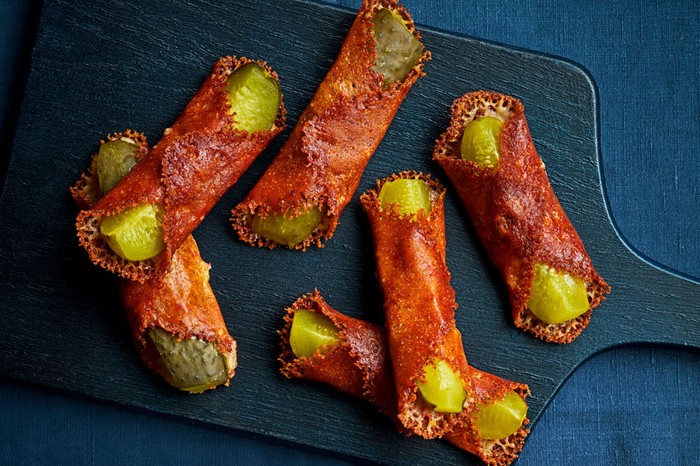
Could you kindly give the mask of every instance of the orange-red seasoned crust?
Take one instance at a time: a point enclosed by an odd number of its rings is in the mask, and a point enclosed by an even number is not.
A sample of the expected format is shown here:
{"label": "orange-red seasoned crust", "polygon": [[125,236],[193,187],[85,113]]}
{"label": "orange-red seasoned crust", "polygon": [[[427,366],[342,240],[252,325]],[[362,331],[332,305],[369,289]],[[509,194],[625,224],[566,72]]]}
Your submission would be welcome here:
{"label": "orange-red seasoned crust", "polygon": [[[457,306],[445,259],[444,188],[429,177],[413,172],[404,172],[377,182],[377,190],[371,190],[361,195],[361,203],[368,216],[373,236],[378,277],[384,298],[385,322],[397,391],[399,419],[407,429],[426,438],[440,437],[460,423],[468,411],[455,415],[434,412],[417,393],[417,383],[423,379],[425,367],[437,359],[445,360],[460,376],[467,394],[467,405],[471,406],[473,399],[471,381],[460,334],[456,327],[454,315]],[[421,209],[415,218],[400,216],[395,206],[389,211],[382,209],[378,196],[383,184],[398,178],[413,178],[419,177],[430,185],[431,210],[428,216]]]}
{"label": "orange-red seasoned crust", "polygon": [[[322,382],[351,395],[364,399],[377,407],[381,412],[395,420],[397,415],[395,391],[387,338],[384,329],[380,326],[346,316],[330,307],[317,290],[315,292],[299,299],[287,310],[284,329],[279,332],[281,337],[281,373],[287,377]],[[342,343],[325,354],[318,353],[312,358],[296,358],[289,345],[289,332],[293,313],[298,309],[310,309],[328,316],[340,331]],[[508,465],[517,457],[529,432],[526,426],[530,421],[526,418],[520,428],[508,438],[497,440],[483,440],[469,415],[463,423],[455,426],[454,430],[446,435],[445,439],[458,447],[478,456],[486,463],[492,465]],[[527,385],[509,381],[470,366],[469,373],[474,387],[475,409],[478,404],[486,404],[503,398],[509,391],[514,390],[524,399],[530,394]]]}
{"label": "orange-red seasoned crust", "polygon": [[[228,76],[239,67],[252,61],[246,58],[224,57],[217,62],[213,70],[172,127],[165,130],[161,141],[153,148],[144,161],[135,166],[125,178],[89,210],[83,210],[78,216],[76,224],[80,243],[86,250],[94,263],[125,278],[142,282],[168,270],[173,253],[202,220],[216,202],[236,181],[268,144],[284,127],[285,110],[282,103],[272,130],[250,133],[232,129],[236,115],[230,115],[225,86]],[[99,233],[99,225],[101,217],[113,215],[142,203],[159,204],[164,208],[164,241],[167,249],[153,259],[131,263],[113,253]],[[257,62],[276,79],[277,75],[264,62]]]}
{"label": "orange-red seasoned crust", "polygon": [[162,360],[148,336],[148,331],[155,327],[160,327],[181,340],[193,337],[215,344],[218,350],[226,360],[229,381],[234,374],[237,363],[236,356],[236,342],[229,334],[215,296],[209,284],[209,265],[202,260],[195,241],[190,234],[173,256],[171,269],[162,275],[144,283],[120,279],[121,294],[137,348],[146,365],[168,381],[171,377],[169,372],[162,364]]}
{"label": "orange-red seasoned crust", "polygon": [[332,237],[342,212],[356,190],[365,167],[384,135],[401,103],[416,80],[423,75],[423,65],[430,57],[430,52],[424,52],[419,62],[404,80],[385,89],[383,76],[371,69],[375,66],[376,54],[372,18],[380,8],[389,8],[400,15],[416,38],[421,39],[408,12],[394,0],[365,0],[343,44],[339,55],[317,90],[279,154],[247,197],[232,212],[232,225],[242,240],[252,245],[273,248],[278,244],[255,234],[250,227],[253,215],[265,215],[269,213],[290,213],[294,216],[316,205],[325,213],[324,221],[307,239],[297,245],[295,249],[304,249],[312,244],[323,247],[323,241]]}
{"label": "orange-red seasoned crust", "polygon": [[[523,106],[518,100],[501,94],[481,91],[462,96],[453,103],[451,123],[435,144],[434,158],[442,167],[457,191],[491,259],[499,270],[508,288],[515,325],[547,341],[559,343],[568,343],[574,340],[588,324],[591,314],[590,310],[573,320],[557,325],[544,324],[526,309],[534,277],[534,264],[540,262],[583,279],[587,286],[591,310],[600,303],[611,288],[596,271],[575,229],[564,212],[550,184],[544,165],[535,148],[529,132]],[[473,162],[462,160],[460,153],[461,138],[467,123],[482,116],[495,116],[504,121],[500,137],[500,157],[498,169],[482,168]]]}
{"label": "orange-red seasoned crust", "polygon": [[[299,378],[321,382],[332,386],[346,393],[366,400],[378,406],[383,413],[393,418],[396,417],[396,398],[389,358],[378,358],[387,349],[385,332],[382,328],[374,324],[349,317],[331,308],[317,290],[298,299],[291,307],[286,309],[285,326],[279,333],[281,337],[281,354],[279,358],[282,374],[289,378]],[[325,353],[317,352],[313,358],[296,357],[289,346],[289,334],[294,313],[301,308],[320,313],[331,319],[338,330],[341,340],[340,344]]]}

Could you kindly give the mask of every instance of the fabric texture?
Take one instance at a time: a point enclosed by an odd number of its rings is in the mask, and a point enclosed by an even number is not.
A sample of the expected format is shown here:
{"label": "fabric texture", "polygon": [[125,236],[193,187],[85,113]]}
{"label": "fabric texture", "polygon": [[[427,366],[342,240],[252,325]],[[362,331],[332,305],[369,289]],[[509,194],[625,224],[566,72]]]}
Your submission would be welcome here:
{"label": "fabric texture", "polygon": [[[635,251],[657,264],[698,281],[700,277],[700,182],[700,158],[696,156],[700,137],[700,10],[694,1],[646,2],[629,0],[617,2],[567,1],[405,0],[417,24],[564,57],[585,66],[596,81],[600,98],[600,131],[604,181],[610,212],[621,234]],[[536,424],[518,463],[522,465],[561,464],[699,464],[700,452],[696,434],[700,429],[700,353],[677,349],[644,347],[617,349],[592,358],[573,374]],[[355,464],[354,460],[249,434],[225,431],[4,380],[0,384],[0,464],[266,464],[304,465]],[[38,9],[29,2],[0,1],[0,110],[4,129],[14,124],[24,67],[28,61]],[[332,0],[328,3],[358,9],[360,0]],[[4,131],[3,147],[10,147],[9,130]]]}

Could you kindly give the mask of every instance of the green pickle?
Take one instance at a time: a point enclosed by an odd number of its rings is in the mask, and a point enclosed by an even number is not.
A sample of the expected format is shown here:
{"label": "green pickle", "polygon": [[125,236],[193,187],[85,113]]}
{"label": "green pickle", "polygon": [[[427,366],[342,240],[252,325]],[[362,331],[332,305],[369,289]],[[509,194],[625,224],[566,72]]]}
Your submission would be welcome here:
{"label": "green pickle", "polygon": [[389,87],[391,82],[402,82],[419,61],[423,50],[423,45],[408,29],[404,20],[396,13],[388,9],[380,9],[376,14],[373,21],[377,55],[373,70],[382,74],[385,79],[385,87]]}
{"label": "green pickle", "polygon": [[99,185],[103,195],[108,193],[120,180],[128,174],[136,162],[137,145],[129,140],[124,138],[102,143],[95,161]]}
{"label": "green pickle", "polygon": [[461,155],[462,159],[475,162],[479,165],[484,167],[497,168],[500,157],[500,134],[504,123],[499,118],[493,117],[481,117],[470,122],[466,127],[464,131],[461,143]]}
{"label": "green pickle", "polygon": [[401,215],[408,216],[415,215],[422,209],[427,217],[431,211],[430,190],[429,185],[424,181],[418,178],[411,179],[398,179],[384,183],[379,193],[379,200],[383,209],[387,209],[390,204],[398,204]]}
{"label": "green pickle", "polygon": [[314,206],[301,212],[300,214],[290,219],[287,214],[271,213],[264,217],[255,215],[251,223],[251,228],[254,233],[265,238],[287,246],[292,248],[303,241],[310,236],[319,225],[323,218],[323,213],[318,207]]}
{"label": "green pickle", "polygon": [[216,348],[214,343],[194,338],[179,340],[172,334],[159,327],[154,327],[149,332],[149,336],[161,356],[161,360],[172,377],[172,382],[177,388],[194,393],[200,393],[211,387],[222,384],[228,380],[228,376],[225,359]]}
{"label": "green pickle", "polygon": [[474,417],[475,424],[480,433],[481,437],[486,440],[501,439],[509,437],[519,429],[525,418],[528,409],[527,405],[521,397],[514,391],[509,391],[503,399],[493,402],[487,405],[478,405],[478,412]]}
{"label": "green pickle", "polygon": [[419,391],[424,400],[433,406],[433,411],[441,413],[458,413],[462,411],[464,402],[467,396],[465,389],[459,376],[444,360],[437,360],[436,362],[425,367],[425,383],[418,383]]}
{"label": "green pickle", "polygon": [[575,318],[586,312],[590,308],[586,286],[581,278],[557,271],[553,268],[541,263],[535,263],[535,275],[528,304],[528,308],[538,319],[547,324],[559,324]]}
{"label": "green pickle", "polygon": [[290,331],[289,340],[290,345],[293,352],[297,357],[303,357],[311,358],[318,349],[325,346],[327,348],[337,345],[340,341],[338,330],[330,319],[324,315],[307,309],[299,309],[294,314]]}
{"label": "green pickle", "polygon": [[165,249],[162,224],[163,220],[163,209],[157,204],[153,205],[146,203],[127,209],[115,215],[103,218],[100,227],[100,232],[111,249],[119,256],[130,261],[140,261],[149,259],[156,256]]}
{"label": "green pickle", "polygon": [[226,87],[228,94],[228,102],[230,106],[229,114],[234,114],[234,128],[252,133],[256,131],[272,129],[278,113],[281,99],[281,95],[278,83],[262,66],[252,62],[244,65],[237,69],[227,79]]}

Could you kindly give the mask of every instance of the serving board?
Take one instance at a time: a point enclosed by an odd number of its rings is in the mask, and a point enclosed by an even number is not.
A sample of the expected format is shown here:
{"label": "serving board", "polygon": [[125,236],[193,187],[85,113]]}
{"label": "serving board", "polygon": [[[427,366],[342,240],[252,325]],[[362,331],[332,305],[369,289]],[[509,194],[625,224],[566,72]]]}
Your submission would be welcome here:
{"label": "serving board", "polygon": [[[485,88],[517,96],[524,102],[534,140],[562,204],[580,234],[599,272],[614,288],[608,300],[595,312],[590,326],[572,345],[547,345],[513,328],[504,285],[483,251],[454,190],[447,188],[447,260],[460,307],[456,316],[470,362],[481,369],[531,385],[529,417],[535,422],[568,375],[583,361],[605,348],[632,343],[658,343],[700,348],[700,286],[660,271],[635,256],[619,239],[606,211],[600,173],[596,89],[591,77],[575,65],[563,60],[419,27],[434,58],[426,67],[427,75],[411,90],[369,166],[334,238],[323,248],[301,252],[253,249],[237,241],[228,223],[228,211],[245,196],[279,149],[335,57],[355,12],[313,3],[279,0],[222,3],[173,1],[161,6],[141,1],[113,3],[47,0],[44,5],[27,87],[0,206],[0,306],[4,335],[0,342],[0,374],[210,424],[263,434],[389,464],[469,464],[474,458],[442,442],[400,437],[391,423],[363,403],[314,384],[286,380],[278,374],[276,329],[280,328],[283,309],[303,293],[318,287],[332,306],[351,315],[381,323],[383,318],[369,228],[358,201],[359,194],[374,185],[374,180],[407,168],[431,173],[446,181],[438,166],[430,161],[433,142],[448,124],[450,102],[464,92]],[[201,396],[187,396],[171,389],[142,366],[132,345],[113,277],[91,265],[76,240],[73,221],[77,213],[68,192],[105,134],[127,128],[143,130],[154,144],[194,93],[218,57],[227,53],[265,59],[280,75],[290,125],[221,201],[195,232],[204,259],[212,263],[211,282],[231,332],[239,344],[239,368],[230,386]]]}

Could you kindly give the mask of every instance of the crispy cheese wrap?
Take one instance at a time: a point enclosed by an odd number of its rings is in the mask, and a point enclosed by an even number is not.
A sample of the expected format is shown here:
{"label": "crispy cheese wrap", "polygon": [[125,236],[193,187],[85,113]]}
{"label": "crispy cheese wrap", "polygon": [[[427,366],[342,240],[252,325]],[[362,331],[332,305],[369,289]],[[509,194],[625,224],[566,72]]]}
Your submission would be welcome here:
{"label": "crispy cheese wrap", "polygon": [[[256,63],[276,84],[277,76],[264,62],[255,62],[245,58],[223,57],[216,63],[213,70],[171,128],[166,129],[161,140],[139,164],[113,189],[90,208],[79,212],[76,223],[79,240],[94,263],[125,278],[142,282],[168,270],[174,253],[187,237],[199,224],[216,202],[235,182],[284,126],[284,107],[280,100],[276,108],[274,122],[269,128],[250,132],[241,129],[240,108],[232,108],[229,77],[247,64]],[[155,256],[140,260],[130,260],[117,253],[108,243],[102,231],[105,220],[144,206],[150,206],[157,210],[159,244]]]}
{"label": "crispy cheese wrap", "polygon": [[[209,284],[209,265],[202,260],[195,239],[190,234],[173,256],[171,269],[160,277],[142,283],[126,280],[120,280],[121,294],[136,345],[144,363],[176,388],[182,383],[174,378],[180,376],[165,364],[150,332],[157,328],[164,330],[178,341],[199,341],[200,348],[186,351],[199,353],[193,357],[205,360],[207,376],[217,382],[206,382],[197,391],[213,388],[220,384],[228,386],[237,366],[236,343],[228,331],[215,296]],[[204,343],[212,343],[214,348],[204,349]],[[193,358],[192,354],[187,354],[184,358]],[[182,374],[183,379],[191,374]]]}
{"label": "crispy cheese wrap", "polygon": [[[319,246],[333,235],[342,212],[356,190],[365,167],[384,135],[401,103],[416,80],[423,75],[423,65],[430,57],[419,41],[420,37],[408,12],[394,0],[365,0],[332,67],[324,78],[281,151],[247,197],[232,210],[232,225],[242,240],[252,245],[273,248],[280,245],[301,250],[312,244]],[[402,56],[390,56],[394,52]]]}
{"label": "crispy cheese wrap", "polygon": [[[209,265],[202,260],[195,239],[190,234],[173,255],[171,268],[166,272],[142,283],[119,278],[120,291],[137,349],[144,363],[169,383],[177,388],[196,393],[222,385],[228,386],[237,366],[236,343],[227,330],[217,301],[209,283]],[[88,209],[102,197],[103,192],[98,174],[99,156],[95,153],[89,168],[69,191],[80,208]],[[107,140],[101,142],[101,151],[110,145],[126,143],[128,155],[135,155],[131,162],[136,166],[149,153],[146,137],[141,133],[128,130],[108,136]],[[159,329],[160,342],[166,342],[171,353],[167,366],[151,334],[154,329]],[[205,374],[196,371],[207,372],[204,380],[197,380]],[[170,370],[179,363],[181,369]],[[187,342],[180,345],[177,340]]]}
{"label": "crispy cheese wrap", "polygon": [[[442,167],[457,191],[485,248],[507,285],[515,325],[548,342],[568,343],[574,340],[589,323],[592,309],[596,307],[611,289],[596,271],[576,231],[563,210],[551,186],[544,165],[533,144],[521,102],[506,95],[480,91],[462,96],[453,102],[451,124],[438,140],[434,152],[434,158]],[[478,143],[483,134],[463,136],[468,125],[490,117],[500,129],[496,134],[493,145],[500,154],[496,163],[490,166],[463,159],[465,144]],[[536,315],[535,306],[558,300],[563,308],[576,298],[577,288],[580,314],[562,322],[557,315]],[[551,290],[556,287],[567,289],[568,297]]]}
{"label": "crispy cheese wrap", "polygon": [[[287,311],[284,328],[279,332],[281,337],[281,373],[288,378],[296,378],[324,383],[353,396],[358,397],[376,406],[382,412],[396,421],[397,407],[386,333],[380,326],[344,315],[328,305],[319,292],[315,291],[297,300]],[[489,465],[509,465],[518,455],[529,432],[526,426],[530,421],[526,418],[514,432],[505,438],[488,440],[482,437],[471,416],[444,437],[458,447],[478,456]],[[329,318],[339,331],[340,342],[326,352],[318,351],[311,357],[297,357],[290,346],[290,331],[295,313],[300,310],[312,310]],[[481,406],[503,398],[513,390],[524,400],[530,393],[527,385],[509,381],[470,366],[469,371],[474,387],[475,400]]]}
{"label": "crispy cheese wrap", "polygon": [[[378,406],[383,413],[392,418],[396,417],[396,395],[394,387],[390,360],[385,357],[379,357],[386,349],[386,339],[384,330],[376,325],[346,316],[330,307],[319,293],[315,291],[300,298],[287,310],[284,329],[280,331],[282,351],[279,360],[282,364],[281,373],[289,378],[301,378],[326,383],[350,395],[362,398]],[[296,357],[290,344],[290,331],[294,314],[300,309],[313,311],[328,317],[339,332],[339,343],[326,352],[316,351],[312,357]]]}
{"label": "crispy cheese wrap", "polygon": [[[463,421],[474,402],[474,394],[460,334],[456,327],[454,316],[457,306],[445,259],[444,188],[429,177],[412,172],[404,172],[377,182],[377,190],[371,190],[361,195],[361,203],[368,216],[373,236],[378,278],[383,293],[387,332],[398,401],[398,418],[406,429],[425,438],[441,437]],[[438,412],[418,392],[420,383],[428,383],[426,372],[428,367],[439,362],[445,362],[464,389],[463,403],[459,403],[458,412]],[[420,210],[413,216],[402,215],[396,203],[383,208],[380,193],[385,184],[398,180],[421,180],[427,185],[430,211]]]}

